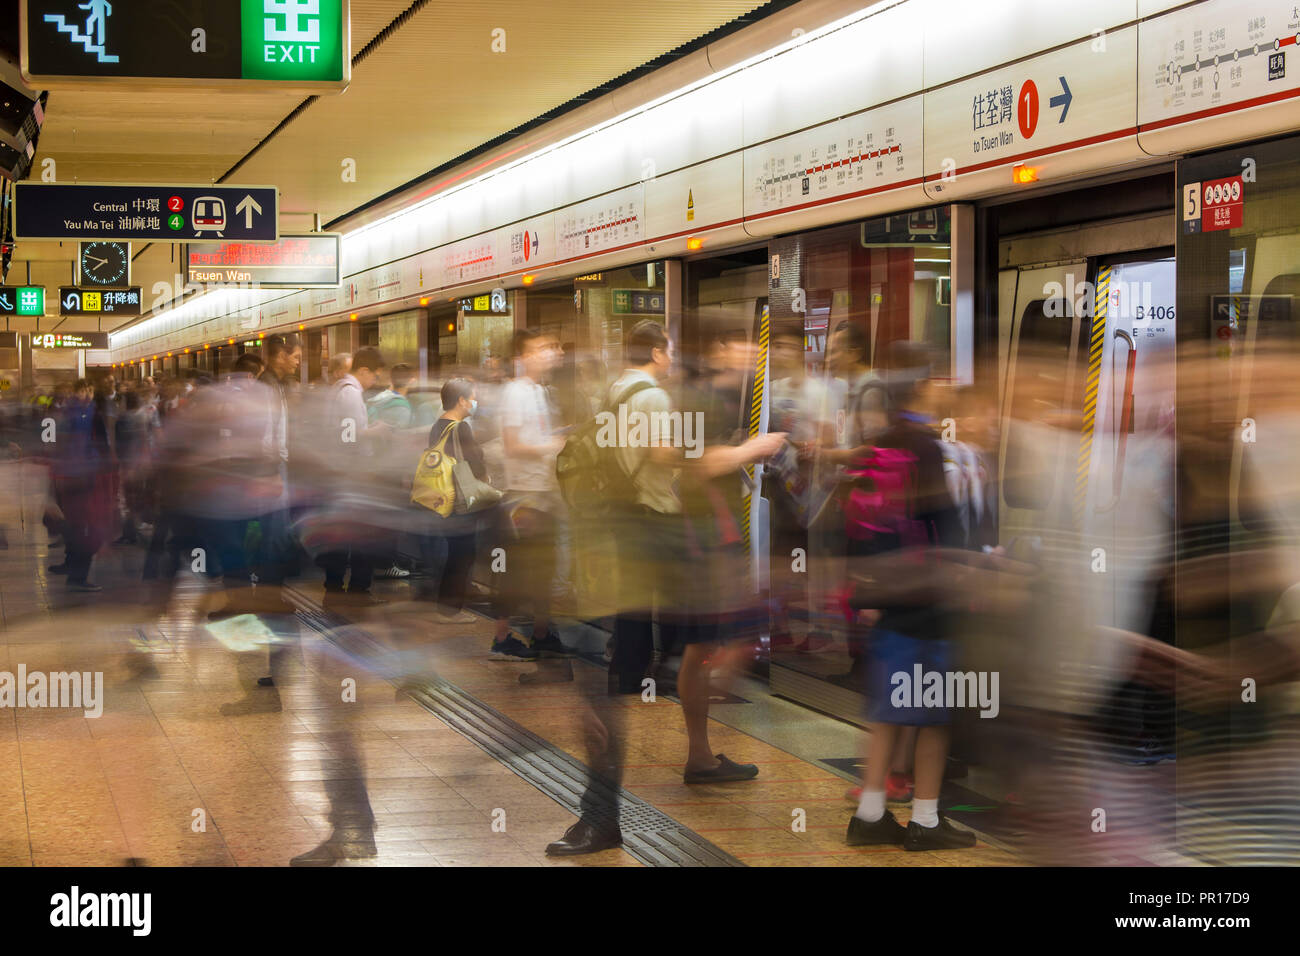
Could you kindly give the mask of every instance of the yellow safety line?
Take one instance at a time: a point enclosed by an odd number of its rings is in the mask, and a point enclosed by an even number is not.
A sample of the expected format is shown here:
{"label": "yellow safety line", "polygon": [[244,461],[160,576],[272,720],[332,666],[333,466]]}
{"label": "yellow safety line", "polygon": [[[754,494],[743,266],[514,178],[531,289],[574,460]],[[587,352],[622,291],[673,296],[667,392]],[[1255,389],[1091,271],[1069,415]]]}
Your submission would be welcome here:
{"label": "yellow safety line", "polygon": [[1077,465],[1074,504],[1074,521],[1076,529],[1082,529],[1084,519],[1094,434],[1102,357],[1104,349],[1108,310],[1111,267],[1101,267],[1099,271],[1091,329],[1088,371],[1084,396],[1083,416]]}
{"label": "yellow safety line", "polygon": [[[748,437],[752,438],[758,435],[761,419],[761,413],[766,386],[767,363],[770,335],[770,314],[768,306],[764,306],[761,314],[758,341],[759,347],[755,365],[754,383],[752,391],[751,412],[748,430]],[[750,547],[750,509],[752,492],[747,492],[744,496],[744,505],[741,510],[741,529],[746,548]],[[746,473],[752,483],[754,476],[754,465],[745,466]]]}

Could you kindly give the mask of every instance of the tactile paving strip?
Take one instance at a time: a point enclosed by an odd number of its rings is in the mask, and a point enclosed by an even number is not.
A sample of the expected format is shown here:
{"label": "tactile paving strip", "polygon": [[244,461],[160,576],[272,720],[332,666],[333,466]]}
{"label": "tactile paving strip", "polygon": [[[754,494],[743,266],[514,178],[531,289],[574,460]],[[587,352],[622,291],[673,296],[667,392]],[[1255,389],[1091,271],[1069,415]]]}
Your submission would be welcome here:
{"label": "tactile paving strip", "polygon": [[[393,655],[365,631],[340,616],[324,610],[300,592],[294,591],[301,618],[324,638],[385,676],[438,718],[575,815],[579,813],[579,800],[586,786],[588,771],[583,763],[437,675],[414,677],[384,663]],[[617,793],[624,850],[646,866],[745,866],[742,862],[621,787]]]}

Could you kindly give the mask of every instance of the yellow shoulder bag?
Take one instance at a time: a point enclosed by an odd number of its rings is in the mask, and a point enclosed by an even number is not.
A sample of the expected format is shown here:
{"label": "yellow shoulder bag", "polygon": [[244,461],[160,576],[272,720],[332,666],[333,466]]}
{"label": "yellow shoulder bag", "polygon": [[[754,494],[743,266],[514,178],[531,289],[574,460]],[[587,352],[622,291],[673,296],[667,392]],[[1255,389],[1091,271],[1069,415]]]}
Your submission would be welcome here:
{"label": "yellow shoulder bag", "polygon": [[453,472],[456,461],[444,448],[457,423],[453,423],[446,428],[438,443],[423,453],[412,483],[411,501],[445,517],[452,513],[455,501],[455,486]]}

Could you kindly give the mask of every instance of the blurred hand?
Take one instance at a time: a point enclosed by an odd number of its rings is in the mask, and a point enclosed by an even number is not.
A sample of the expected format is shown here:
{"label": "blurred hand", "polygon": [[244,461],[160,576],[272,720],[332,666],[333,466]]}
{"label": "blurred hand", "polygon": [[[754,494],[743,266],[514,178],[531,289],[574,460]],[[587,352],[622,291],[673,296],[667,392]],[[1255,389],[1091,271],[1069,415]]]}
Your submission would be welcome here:
{"label": "blurred hand", "polygon": [[745,443],[747,458],[752,461],[756,461],[770,457],[780,450],[787,438],[787,433],[777,432],[758,436],[750,439]]}
{"label": "blurred hand", "polygon": [[835,465],[848,463],[850,450],[824,446],[819,446],[814,451],[814,457],[823,464],[828,465]]}

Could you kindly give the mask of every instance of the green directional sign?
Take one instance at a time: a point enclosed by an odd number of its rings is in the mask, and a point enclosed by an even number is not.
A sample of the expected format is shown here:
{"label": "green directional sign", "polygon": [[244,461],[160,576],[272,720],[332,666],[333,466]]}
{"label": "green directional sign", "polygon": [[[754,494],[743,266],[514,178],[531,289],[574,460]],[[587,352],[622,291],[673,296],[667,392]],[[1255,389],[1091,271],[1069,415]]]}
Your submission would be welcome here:
{"label": "green directional sign", "polygon": [[23,76],[34,89],[83,88],[116,85],[150,86],[269,87],[319,93],[344,90],[350,80],[350,0],[75,0],[19,0]]}

